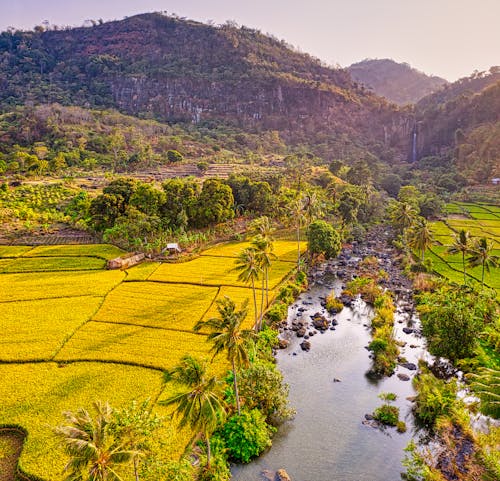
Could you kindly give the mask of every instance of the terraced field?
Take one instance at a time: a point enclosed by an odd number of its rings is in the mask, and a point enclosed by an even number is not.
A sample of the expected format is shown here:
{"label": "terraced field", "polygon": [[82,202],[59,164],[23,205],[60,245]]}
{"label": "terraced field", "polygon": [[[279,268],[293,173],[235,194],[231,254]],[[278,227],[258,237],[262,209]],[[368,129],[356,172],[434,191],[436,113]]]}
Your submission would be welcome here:
{"label": "terraced field", "polygon": [[[64,457],[49,427],[62,423],[62,411],[90,405],[96,399],[109,400],[113,405],[124,406],[134,399],[141,400],[149,398],[155,401],[169,395],[162,381],[162,371],[175,365],[186,352],[211,359],[205,333],[192,333],[195,322],[216,314],[216,300],[227,295],[238,303],[250,299],[246,328],[252,326],[255,313],[253,308],[252,289],[238,281],[234,267],[235,257],[248,243],[234,242],[213,247],[191,261],[176,264],[144,263],[124,271],[108,271],[104,269],[106,261],[123,253],[110,245],[18,246],[0,246],[0,328],[3,334],[0,345],[0,425],[21,425],[30,432],[19,462],[25,471],[51,481],[61,480]],[[281,282],[295,268],[296,244],[292,241],[280,240],[275,242],[276,259],[270,272],[271,300]],[[191,435],[168,422],[163,434],[166,456],[174,457],[182,452]],[[211,367],[215,372],[222,373],[228,368],[223,358]],[[156,405],[159,412],[165,414],[165,408]],[[259,305],[262,298],[258,289],[257,296]]]}
{"label": "terraced field", "polygon": [[[454,240],[454,235],[462,229],[468,231],[473,238],[486,237],[492,240],[494,244],[493,254],[500,256],[500,207],[486,204],[473,204],[456,202],[446,205],[447,217],[441,221],[433,222],[431,226],[437,245],[428,250],[427,256],[432,259],[434,271],[457,283],[463,282],[463,268],[461,255],[453,255],[447,254],[447,250]],[[496,290],[500,298],[500,268],[492,268],[490,273],[485,272],[485,283]],[[473,268],[467,267],[466,271],[469,279],[474,282],[480,282],[483,269],[479,266]]]}

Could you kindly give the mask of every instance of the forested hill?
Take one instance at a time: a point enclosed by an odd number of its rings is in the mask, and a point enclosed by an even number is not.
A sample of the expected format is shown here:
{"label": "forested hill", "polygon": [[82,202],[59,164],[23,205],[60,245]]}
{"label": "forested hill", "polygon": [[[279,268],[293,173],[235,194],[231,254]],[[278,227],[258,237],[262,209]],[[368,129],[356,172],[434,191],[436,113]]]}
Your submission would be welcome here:
{"label": "forested hill", "polygon": [[94,108],[115,108],[125,113],[170,122],[191,122],[202,125],[230,124],[250,132],[275,129],[287,143],[321,144],[324,151],[334,156],[349,144],[360,146],[383,158],[395,155],[404,158],[407,154],[412,123],[405,111],[357,85],[346,70],[329,68],[307,54],[299,53],[284,42],[251,29],[232,25],[213,26],[154,13],[140,15],[91,27],[45,31],[41,28],[28,32],[5,32],[0,35],[0,108],[5,112],[20,104],[56,103]]}
{"label": "forested hill", "polygon": [[454,160],[459,169],[473,182],[489,182],[491,178],[500,176],[500,68],[494,66],[488,73],[476,74],[468,78],[463,79],[424,99],[416,105],[419,157],[431,156],[448,157]]}
{"label": "forested hill", "polygon": [[371,88],[375,93],[401,105],[415,103],[419,100],[437,90],[448,83],[445,79],[435,76],[430,76],[413,68],[408,63],[398,63],[391,59],[367,59],[351,65],[348,69],[354,80],[365,85],[367,88]]}

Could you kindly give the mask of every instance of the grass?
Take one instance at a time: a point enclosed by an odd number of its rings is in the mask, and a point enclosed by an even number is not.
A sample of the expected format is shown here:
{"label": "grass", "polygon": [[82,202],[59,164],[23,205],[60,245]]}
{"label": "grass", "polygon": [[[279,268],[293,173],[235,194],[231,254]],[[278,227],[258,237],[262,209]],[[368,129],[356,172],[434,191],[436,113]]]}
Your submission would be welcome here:
{"label": "grass", "polygon": [[[106,259],[114,257],[122,252],[111,246],[77,246],[3,247],[0,253],[0,271],[21,270],[25,272],[0,272],[0,327],[4,334],[0,341],[0,424],[19,423],[29,431],[28,441],[20,459],[22,467],[28,472],[51,481],[60,481],[63,476],[61,472],[65,459],[50,428],[62,422],[62,411],[84,407],[89,408],[95,399],[108,400],[116,407],[121,407],[134,399],[166,397],[172,388],[163,386],[161,370],[174,367],[187,352],[211,360],[210,345],[204,333],[192,333],[192,328],[198,320],[216,315],[215,300],[227,294],[239,305],[248,297],[250,310],[244,327],[250,328],[253,324],[252,289],[237,280],[233,259],[228,253],[238,253],[248,243],[232,243],[214,247],[194,260],[173,264],[146,262],[125,271],[103,269]],[[274,289],[294,268],[295,247],[293,241],[276,241],[276,252],[281,258],[274,262],[270,274],[270,286]],[[172,459],[183,451],[192,434],[185,430],[181,431],[168,415],[166,425],[158,441],[164,444],[165,459]],[[214,373],[225,374],[228,366],[224,356],[219,356],[211,368]],[[155,405],[156,410],[168,414],[165,408]]]}

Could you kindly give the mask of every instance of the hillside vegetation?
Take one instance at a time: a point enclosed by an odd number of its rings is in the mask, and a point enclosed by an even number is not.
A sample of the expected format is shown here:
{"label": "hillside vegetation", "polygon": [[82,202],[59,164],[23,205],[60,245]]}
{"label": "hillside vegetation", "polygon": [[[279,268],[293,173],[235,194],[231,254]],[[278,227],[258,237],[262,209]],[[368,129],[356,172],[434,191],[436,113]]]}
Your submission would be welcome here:
{"label": "hillside vegetation", "polygon": [[401,105],[415,103],[424,97],[434,92],[448,83],[445,79],[435,76],[429,76],[405,63],[398,63],[390,59],[367,59],[351,65],[348,69],[353,79],[371,89],[377,94],[385,97],[389,100]]}

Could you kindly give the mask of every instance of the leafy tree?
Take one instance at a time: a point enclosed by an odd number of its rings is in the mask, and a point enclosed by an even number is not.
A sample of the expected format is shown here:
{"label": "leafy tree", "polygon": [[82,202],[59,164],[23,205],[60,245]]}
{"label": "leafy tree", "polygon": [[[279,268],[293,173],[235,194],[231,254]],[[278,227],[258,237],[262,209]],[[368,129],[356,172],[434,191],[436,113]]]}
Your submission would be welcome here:
{"label": "leafy tree", "polygon": [[96,414],[93,418],[88,411],[81,409],[74,413],[68,412],[64,413],[67,424],[56,428],[55,432],[61,439],[64,445],[66,453],[71,457],[65,468],[68,473],[65,479],[69,481],[87,480],[92,481],[123,481],[118,471],[120,466],[128,464],[139,454],[121,441],[114,431],[113,418],[113,411],[109,403],[95,402],[94,407]]}
{"label": "leafy tree", "polygon": [[255,319],[255,328],[257,331],[259,327],[258,320],[258,315],[255,283],[259,278],[262,272],[262,270],[260,266],[258,257],[254,248],[249,247],[242,250],[238,256],[234,270],[239,271],[238,280],[246,283],[252,285]]}
{"label": "leafy tree", "polygon": [[359,208],[362,202],[361,198],[352,190],[344,190],[340,196],[339,201],[338,210],[342,218],[343,225],[350,224],[356,222]]}
{"label": "leafy tree", "polygon": [[254,338],[254,331],[242,329],[242,324],[246,317],[248,312],[248,300],[241,305],[241,310],[237,310],[234,301],[225,296],[224,298],[217,301],[217,308],[219,316],[204,321],[202,320],[198,321],[194,327],[194,331],[197,332],[206,327],[209,331],[208,340],[213,342],[212,350],[215,356],[222,352],[226,353],[228,361],[231,363],[233,376],[233,383],[236,405],[239,414],[241,411],[240,400],[238,391],[237,368],[248,366],[250,361],[248,351],[249,345],[249,341]]}
{"label": "leafy tree", "polygon": [[401,187],[397,198],[399,202],[403,203],[408,204],[413,207],[413,209],[417,211],[417,215],[419,213],[418,209],[421,195],[420,191],[415,187],[411,185],[408,185]]}
{"label": "leafy tree", "polygon": [[119,178],[112,181],[107,186],[103,188],[103,193],[122,197],[124,203],[127,204],[130,202],[130,199],[137,187],[137,183],[134,179],[124,178]]}
{"label": "leafy tree", "polygon": [[381,181],[381,187],[386,190],[387,193],[393,197],[397,197],[398,194],[401,187],[402,179],[397,174],[391,173],[384,177]]}
{"label": "leafy tree", "polygon": [[489,239],[484,237],[477,240],[472,247],[470,251],[471,256],[469,257],[468,262],[471,267],[482,265],[482,271],[481,282],[484,287],[484,278],[485,270],[489,273],[491,267],[497,267],[499,259],[497,255],[493,255],[493,251],[494,247],[493,242]]}
{"label": "leafy tree", "polygon": [[341,168],[345,165],[344,164],[341,160],[333,160],[329,165],[329,170],[333,175],[338,176],[339,173]]}
{"label": "leafy tree", "polygon": [[455,235],[453,244],[447,249],[447,254],[461,254],[462,256],[463,273],[464,279],[464,286],[466,283],[466,267],[465,256],[470,252],[471,244],[470,234],[462,228],[457,235]]}
{"label": "leafy tree", "polygon": [[322,220],[317,220],[310,224],[307,235],[308,237],[308,250],[313,255],[322,255],[327,259],[329,259],[337,256],[341,249],[341,241],[340,236],[333,226]]}
{"label": "leafy tree", "polygon": [[248,367],[240,371],[239,376],[239,388],[241,397],[245,400],[245,406],[249,409],[257,408],[265,415],[268,420],[279,422],[292,416],[293,412],[288,405],[288,386],[283,381],[283,376],[274,364],[260,360],[256,360]]}
{"label": "leafy tree", "polygon": [[198,198],[196,212],[197,210],[196,222],[199,227],[203,227],[225,221],[234,218],[234,199],[231,188],[220,181],[216,179],[208,179],[203,184],[202,190]]}
{"label": "leafy tree", "polygon": [[91,221],[94,227],[98,231],[102,231],[113,226],[116,219],[125,212],[125,203],[123,197],[120,195],[116,195],[105,193],[103,193],[92,200],[90,206],[89,210],[91,217]]}
{"label": "leafy tree", "polygon": [[211,470],[211,455],[210,436],[225,416],[225,412],[220,392],[220,384],[216,377],[207,377],[206,364],[189,355],[185,355],[178,366],[165,373],[166,382],[173,381],[183,386],[184,390],[160,402],[160,404],[168,406],[175,405],[175,413],[180,419],[180,427],[189,426],[194,430],[203,434],[207,445],[207,469]]}
{"label": "leafy tree", "polygon": [[252,458],[257,456],[272,444],[270,434],[275,430],[265,423],[265,417],[256,408],[250,411],[246,411],[233,415],[225,424],[220,432],[231,457],[234,461],[239,462],[248,463]]}
{"label": "leafy tree", "polygon": [[187,226],[188,222],[192,223],[196,213],[196,209],[199,193],[199,186],[197,182],[191,180],[171,179],[166,181],[161,185],[165,194],[165,199],[161,209],[161,215],[162,219],[168,227],[175,229],[179,228],[183,229]]}
{"label": "leafy tree", "polygon": [[129,204],[144,213],[150,216],[159,216],[162,207],[165,202],[165,193],[146,183],[140,183],[135,190],[135,191],[130,198]]}
{"label": "leafy tree", "polygon": [[364,161],[357,161],[349,170],[347,174],[346,179],[349,183],[356,185],[366,185],[371,183],[372,179],[372,172],[368,164]]}
{"label": "leafy tree", "polygon": [[420,213],[424,218],[428,219],[434,217],[436,217],[441,214],[443,207],[443,202],[440,197],[435,194],[431,193],[423,196],[420,198],[419,209]]}

